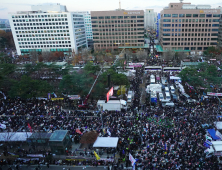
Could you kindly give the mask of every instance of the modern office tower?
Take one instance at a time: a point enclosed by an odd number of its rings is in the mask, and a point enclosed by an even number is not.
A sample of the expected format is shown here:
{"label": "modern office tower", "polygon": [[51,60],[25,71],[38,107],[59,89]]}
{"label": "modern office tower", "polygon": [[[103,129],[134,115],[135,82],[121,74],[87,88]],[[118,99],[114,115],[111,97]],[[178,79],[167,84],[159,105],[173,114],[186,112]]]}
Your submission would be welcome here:
{"label": "modern office tower", "polygon": [[79,49],[87,47],[87,42],[85,33],[84,16],[82,15],[67,11],[65,6],[59,4],[54,5],[43,5],[32,6],[32,11],[21,11],[14,14],[9,14],[9,20],[17,52],[18,55],[30,53],[28,52],[33,51],[42,52],[47,51],[62,51],[65,55],[69,55],[73,52],[78,53]]}
{"label": "modern office tower", "polygon": [[157,15],[156,29],[156,38],[159,39],[159,35],[160,25],[160,20],[161,16],[159,12]]}
{"label": "modern office tower", "polygon": [[219,22],[219,26],[218,39],[218,47],[222,47],[222,7],[218,7],[218,8],[220,11],[221,17]]}
{"label": "modern office tower", "polygon": [[164,8],[161,12],[161,20],[160,18],[161,23],[160,30],[161,30],[160,37],[160,43],[163,50],[190,50],[194,52],[198,52],[205,50],[210,46],[217,46],[219,24],[220,16],[220,9],[212,9],[210,5],[191,5],[191,3],[170,3],[169,6]]}
{"label": "modern office tower", "polygon": [[75,13],[81,14],[84,15],[85,30],[87,39],[88,47],[94,48],[93,47],[93,38],[92,27],[91,16],[90,12],[86,11],[76,11]]}
{"label": "modern office tower", "polygon": [[144,27],[146,29],[152,29],[156,30],[157,15],[157,12],[154,12],[154,9],[145,9],[145,12],[144,17],[145,15],[144,24],[145,22]]}
{"label": "modern office tower", "polygon": [[0,30],[2,30],[6,32],[11,32],[10,23],[9,25],[9,20],[7,19],[0,19]]}
{"label": "modern office tower", "polygon": [[132,11],[124,10],[118,9],[120,10],[110,11],[91,11],[92,26],[93,32],[94,49],[116,49],[120,46],[144,46],[144,11],[142,10],[134,10]]}

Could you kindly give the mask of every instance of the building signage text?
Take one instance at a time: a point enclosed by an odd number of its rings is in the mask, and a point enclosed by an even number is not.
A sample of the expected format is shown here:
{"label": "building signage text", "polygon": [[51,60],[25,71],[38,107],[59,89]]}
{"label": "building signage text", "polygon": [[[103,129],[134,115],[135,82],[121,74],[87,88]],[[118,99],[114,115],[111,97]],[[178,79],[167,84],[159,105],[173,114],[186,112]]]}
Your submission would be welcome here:
{"label": "building signage text", "polygon": [[217,13],[217,10],[200,10],[200,13]]}
{"label": "building signage text", "polygon": [[140,12],[124,12],[125,15],[130,14],[140,14]]}

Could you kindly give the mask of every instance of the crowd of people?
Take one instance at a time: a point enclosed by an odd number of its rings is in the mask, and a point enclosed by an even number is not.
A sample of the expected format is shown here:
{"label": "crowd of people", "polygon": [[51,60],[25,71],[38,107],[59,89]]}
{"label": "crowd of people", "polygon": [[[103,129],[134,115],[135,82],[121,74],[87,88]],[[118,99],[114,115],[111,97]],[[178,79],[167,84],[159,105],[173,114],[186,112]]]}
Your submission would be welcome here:
{"label": "crowd of people", "polygon": [[[151,107],[141,102],[142,90],[140,86],[143,80],[143,76],[147,76],[143,69],[137,68],[135,77],[131,82],[131,88],[135,93],[134,101],[127,111],[123,112],[117,111],[109,111],[103,113],[96,111],[63,110],[61,101],[33,100],[28,101],[19,99],[2,99],[0,102],[0,123],[5,124],[7,129],[1,129],[2,132],[23,132],[30,131],[30,126],[33,132],[53,132],[56,130],[69,130],[73,142],[78,143],[82,135],[75,130],[78,129],[83,133],[94,130],[101,136],[119,137],[118,146],[111,151],[112,159],[115,155],[119,155],[120,159],[118,161],[103,163],[95,160],[91,161],[88,160],[74,163],[83,166],[88,165],[92,165],[96,166],[101,165],[105,166],[112,165],[114,169],[123,169],[124,166],[131,167],[131,163],[129,159],[129,153],[137,160],[135,165],[136,169],[146,170],[153,169],[211,169],[219,169],[219,163],[216,156],[207,158],[205,151],[207,148],[203,146],[206,139],[206,130],[201,124],[208,124],[214,126],[214,122],[217,120],[218,108],[218,104],[212,101],[216,99],[210,99],[202,104],[188,105],[176,108],[169,108]],[[68,152],[72,155],[76,155],[78,153]],[[55,164],[55,160],[49,163]],[[103,114],[102,121],[100,115]],[[28,152],[35,152],[30,150]]]}

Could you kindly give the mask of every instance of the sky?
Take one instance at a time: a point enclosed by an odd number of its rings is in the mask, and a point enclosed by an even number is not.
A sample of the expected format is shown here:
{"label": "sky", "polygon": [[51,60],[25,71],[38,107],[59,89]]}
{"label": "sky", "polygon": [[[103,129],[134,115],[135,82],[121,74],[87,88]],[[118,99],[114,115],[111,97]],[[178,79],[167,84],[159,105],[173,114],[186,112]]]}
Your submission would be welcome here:
{"label": "sky", "polygon": [[[8,13],[14,13],[17,11],[30,11],[31,9],[31,5],[37,5],[51,3],[59,3],[62,5],[66,5],[68,11],[94,11],[113,10],[119,8],[119,0],[55,0],[39,0],[35,1],[27,0],[0,0],[0,19],[8,19]],[[179,2],[179,0],[121,0],[121,7],[122,9],[131,10],[136,10],[153,9],[156,11],[154,12],[159,12],[171,2]],[[194,0],[190,1],[183,1],[186,2],[190,2],[195,5],[202,4],[211,5],[212,8],[215,8],[219,6],[222,6],[222,1],[220,0],[215,0],[210,4],[208,0]]]}

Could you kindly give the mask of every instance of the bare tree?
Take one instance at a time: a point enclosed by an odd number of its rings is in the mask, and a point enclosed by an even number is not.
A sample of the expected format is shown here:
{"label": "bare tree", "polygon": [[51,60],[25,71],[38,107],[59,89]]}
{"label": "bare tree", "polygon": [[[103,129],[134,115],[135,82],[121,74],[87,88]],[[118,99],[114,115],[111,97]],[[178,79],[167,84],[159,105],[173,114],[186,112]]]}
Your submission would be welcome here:
{"label": "bare tree", "polygon": [[29,57],[30,55],[30,61],[33,63],[31,64],[35,64],[38,60],[38,53],[35,51],[31,51]]}
{"label": "bare tree", "polygon": [[92,58],[90,58],[91,54],[91,51],[89,49],[85,48],[83,48],[81,52],[83,60],[84,61],[88,61]]}
{"label": "bare tree", "polygon": [[48,51],[43,51],[45,52],[42,52],[43,61],[48,62],[49,62],[50,58],[52,58],[53,55],[52,52]]}
{"label": "bare tree", "polygon": [[171,61],[172,60],[174,56],[174,52],[169,50],[168,50],[164,53],[163,57],[164,61]]}
{"label": "bare tree", "polygon": [[143,50],[144,51],[139,51],[136,53],[137,57],[137,59],[141,61],[142,60],[146,60],[147,58],[147,53]]}
{"label": "bare tree", "polygon": [[187,56],[187,54],[183,52],[179,53],[178,54],[178,60],[180,61],[186,58]]}

